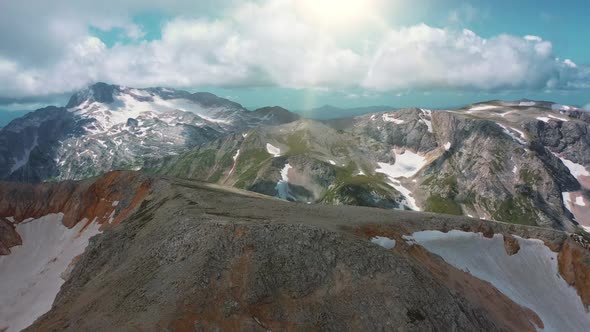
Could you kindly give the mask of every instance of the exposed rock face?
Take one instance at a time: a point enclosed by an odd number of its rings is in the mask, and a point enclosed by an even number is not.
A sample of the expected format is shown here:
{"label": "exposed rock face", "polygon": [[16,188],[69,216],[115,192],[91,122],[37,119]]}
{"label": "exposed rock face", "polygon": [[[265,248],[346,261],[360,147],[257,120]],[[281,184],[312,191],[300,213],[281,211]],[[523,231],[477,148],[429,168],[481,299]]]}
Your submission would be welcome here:
{"label": "exposed rock face", "polygon": [[[530,106],[497,102],[451,111],[432,111],[415,108],[365,115],[354,118],[318,122],[305,119],[280,126],[262,128],[247,133],[232,135],[202,146],[188,153],[161,160],[149,160],[144,168],[157,173],[216,182],[279,197],[277,183],[288,182],[288,199],[303,202],[358,205],[386,208],[417,209],[440,213],[464,215],[513,223],[574,230],[576,222],[588,222],[574,219],[570,210],[577,212],[577,206],[567,207],[562,193],[569,192],[582,197],[579,191],[587,177],[576,175],[565,162],[579,162],[578,167],[590,169],[582,157],[590,147],[586,136],[561,133],[566,127],[568,132],[583,133],[589,124],[581,119],[585,114],[573,110],[568,112],[556,110],[552,104],[540,103]],[[281,174],[287,164],[289,169],[286,181]]]}
{"label": "exposed rock face", "polygon": [[520,247],[519,243],[517,239],[510,235],[505,235],[504,238],[504,246],[508,255],[513,256],[511,255],[517,254],[520,249]]}
{"label": "exposed rock face", "polygon": [[81,122],[64,108],[47,107],[15,120],[0,130],[0,178],[22,181],[33,182],[54,177],[58,171],[53,158],[57,152],[60,140],[81,135]]}
{"label": "exposed rock face", "polygon": [[573,236],[564,243],[559,253],[558,260],[560,273],[567,282],[576,288],[586,307],[590,305],[590,255],[587,243],[585,243],[582,247],[579,242],[580,240],[577,236]]}
{"label": "exposed rock face", "polygon": [[8,255],[10,252],[10,248],[22,244],[22,240],[18,233],[15,230],[15,228],[12,222],[3,218],[0,218],[0,255]]}
{"label": "exposed rock face", "polygon": [[574,118],[579,118],[583,121],[551,121],[547,123],[539,120],[527,122],[524,127],[530,132],[536,136],[543,145],[548,147],[553,151],[561,154],[566,158],[580,164],[585,165],[590,164],[590,124],[589,115],[585,112],[578,111],[568,114],[568,117]]}

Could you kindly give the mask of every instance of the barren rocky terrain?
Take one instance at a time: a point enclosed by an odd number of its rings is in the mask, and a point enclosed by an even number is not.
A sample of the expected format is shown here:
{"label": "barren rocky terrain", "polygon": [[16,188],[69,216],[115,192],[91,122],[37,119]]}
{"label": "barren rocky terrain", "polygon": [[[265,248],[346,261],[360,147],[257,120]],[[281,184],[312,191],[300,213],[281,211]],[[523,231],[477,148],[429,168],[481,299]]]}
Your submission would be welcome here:
{"label": "barren rocky terrain", "polygon": [[[504,256],[519,257],[519,244],[528,239],[538,239],[557,256],[557,262],[549,260],[574,292],[581,309],[589,304],[590,255],[586,240],[580,236],[554,230],[437,214],[346,206],[330,206],[289,202],[250,192],[188,180],[147,176],[137,172],[112,172],[101,178],[63,184],[13,185],[0,193],[0,219],[15,221],[16,226],[27,218],[58,212],[76,219],[94,216],[87,211],[99,211],[101,206],[113,207],[112,201],[119,201],[110,218],[96,218],[102,232],[94,237],[68,274],[50,310],[29,327],[30,331],[131,330],[169,330],[178,331],[240,329],[245,330],[454,330],[536,330],[550,320],[502,292],[492,283],[454,266],[417,243],[412,237],[422,231],[431,231],[479,233],[482,240],[496,236],[504,237]],[[79,211],[58,200],[72,193],[80,198]],[[15,194],[24,199],[14,201]],[[39,204],[41,196],[47,203]]]}

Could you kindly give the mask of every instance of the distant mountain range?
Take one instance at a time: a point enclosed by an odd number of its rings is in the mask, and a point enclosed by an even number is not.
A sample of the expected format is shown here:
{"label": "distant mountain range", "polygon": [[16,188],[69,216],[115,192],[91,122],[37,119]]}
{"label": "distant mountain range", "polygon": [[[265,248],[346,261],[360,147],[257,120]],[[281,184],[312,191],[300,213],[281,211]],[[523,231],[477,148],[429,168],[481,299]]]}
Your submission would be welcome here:
{"label": "distant mountain range", "polygon": [[370,106],[364,107],[346,108],[342,108],[330,105],[325,105],[320,107],[307,110],[296,111],[296,113],[300,114],[307,118],[320,120],[333,119],[345,118],[357,116],[369,113],[381,112],[386,111],[394,110],[396,108],[389,106]]}
{"label": "distant mountain range", "polygon": [[392,110],[384,106],[348,109],[326,106],[310,111],[317,119],[308,119],[280,107],[267,107],[248,112],[242,105],[209,93],[196,93],[164,88],[140,89],[97,83],[74,94],[65,107],[46,107],[15,120],[0,130],[0,179],[34,182],[89,178],[114,169],[146,171],[225,184],[289,200],[312,203],[357,205],[448,213],[525,224],[572,230],[579,224],[590,228],[590,114],[577,108],[550,102],[523,100],[513,102],[493,101],[475,104],[459,109],[433,111],[415,108]]}

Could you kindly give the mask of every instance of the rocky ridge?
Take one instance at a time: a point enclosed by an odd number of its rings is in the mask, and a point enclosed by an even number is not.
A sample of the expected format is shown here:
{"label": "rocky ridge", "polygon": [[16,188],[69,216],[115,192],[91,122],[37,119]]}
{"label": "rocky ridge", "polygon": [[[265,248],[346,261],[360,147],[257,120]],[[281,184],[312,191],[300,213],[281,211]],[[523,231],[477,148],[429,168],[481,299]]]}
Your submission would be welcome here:
{"label": "rocky ridge", "polygon": [[[517,303],[489,282],[455,267],[412,240],[412,235],[425,230],[476,232],[487,238],[503,236],[507,247],[528,239],[539,239],[558,256],[559,271],[566,281],[575,287],[584,305],[590,304],[586,282],[589,274],[587,241],[579,236],[554,230],[436,214],[342,206],[296,204],[245,191],[187,180],[153,177],[131,172],[113,172],[102,178],[64,184],[14,185],[11,191],[0,193],[0,214],[5,219],[19,210],[18,220],[56,211],[78,218],[93,216],[84,212],[93,204],[61,205],[62,194],[53,196],[40,206],[33,198],[47,196],[47,192],[72,192],[61,188],[77,187],[82,201],[97,201],[89,197],[108,195],[106,200],[115,199],[134,210],[112,225],[104,221],[103,232],[94,237],[67,277],[50,310],[26,330],[58,330],[167,329],[175,331],[198,329],[244,329],[251,330],[284,329],[340,330],[398,328],[413,330],[436,329],[535,330],[550,322],[549,318]],[[145,184],[144,195],[136,196],[137,188],[121,193],[131,185]],[[15,194],[32,199],[7,204]],[[506,249],[505,255],[518,256],[522,250]]]}
{"label": "rocky ridge", "polygon": [[148,160],[144,168],[153,172],[220,183],[300,202],[355,205],[418,210],[471,216],[514,223],[573,230],[579,225],[590,228],[590,220],[584,217],[590,204],[587,190],[590,178],[588,159],[590,118],[586,112],[569,107],[542,102],[523,101],[514,103],[494,102],[472,105],[463,109],[433,111],[415,108],[364,115],[354,118],[320,122],[307,120],[231,135],[203,145],[190,152],[160,160]]}

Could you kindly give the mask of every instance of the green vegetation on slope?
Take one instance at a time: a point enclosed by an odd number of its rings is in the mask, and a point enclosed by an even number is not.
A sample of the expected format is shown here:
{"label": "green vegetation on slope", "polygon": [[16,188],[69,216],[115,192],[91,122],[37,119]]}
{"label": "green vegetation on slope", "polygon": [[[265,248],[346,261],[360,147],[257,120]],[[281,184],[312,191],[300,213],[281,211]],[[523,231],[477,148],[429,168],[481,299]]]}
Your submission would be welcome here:
{"label": "green vegetation on slope", "polygon": [[267,151],[263,149],[249,149],[240,154],[236,167],[235,174],[237,175],[238,179],[234,186],[238,188],[245,188],[248,186],[256,179],[258,172],[265,162],[271,159],[271,155]]}
{"label": "green vegetation on slope", "polygon": [[307,130],[300,130],[293,133],[287,137],[286,143],[289,148],[287,152],[288,155],[297,155],[306,153],[309,149],[308,145],[307,138],[310,134]]}
{"label": "green vegetation on slope", "polygon": [[425,205],[425,211],[429,212],[449,214],[452,215],[463,215],[462,210],[460,205],[456,203],[453,199],[443,197],[437,194],[431,196],[426,200]]}
{"label": "green vegetation on slope", "polygon": [[492,217],[496,220],[510,223],[536,226],[536,215],[534,212],[534,208],[530,202],[524,198],[520,197],[510,197],[499,204],[494,213],[492,213]]}
{"label": "green vegetation on slope", "polygon": [[385,179],[381,174],[373,175],[361,175],[355,174],[358,170],[357,165],[352,162],[344,167],[339,167],[330,165],[335,171],[334,185],[329,188],[326,192],[321,200],[324,203],[343,203],[351,205],[370,206],[378,206],[384,203],[374,200],[391,201],[390,206],[395,199],[397,192],[385,183]]}

